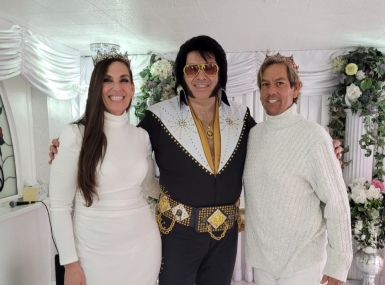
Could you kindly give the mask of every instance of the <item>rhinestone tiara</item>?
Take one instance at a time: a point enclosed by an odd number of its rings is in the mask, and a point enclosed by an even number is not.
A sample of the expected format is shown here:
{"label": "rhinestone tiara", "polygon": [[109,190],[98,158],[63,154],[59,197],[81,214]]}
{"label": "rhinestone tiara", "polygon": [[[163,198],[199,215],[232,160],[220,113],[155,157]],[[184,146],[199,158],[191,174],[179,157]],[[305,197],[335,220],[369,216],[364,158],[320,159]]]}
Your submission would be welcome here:
{"label": "rhinestone tiara", "polygon": [[280,53],[276,53],[278,54],[272,55],[270,56],[266,54],[265,60],[270,57],[275,57],[285,61],[291,64],[298,74],[298,72],[299,66],[294,62],[293,55],[292,55],[289,57],[282,56]]}
{"label": "rhinestone tiara", "polygon": [[103,53],[99,51],[98,50],[96,56],[92,58],[93,60],[94,66],[100,62],[106,59],[120,59],[124,61],[130,66],[130,60],[129,60],[127,51],[123,54],[119,52],[114,48],[110,48],[112,49],[108,52]]}

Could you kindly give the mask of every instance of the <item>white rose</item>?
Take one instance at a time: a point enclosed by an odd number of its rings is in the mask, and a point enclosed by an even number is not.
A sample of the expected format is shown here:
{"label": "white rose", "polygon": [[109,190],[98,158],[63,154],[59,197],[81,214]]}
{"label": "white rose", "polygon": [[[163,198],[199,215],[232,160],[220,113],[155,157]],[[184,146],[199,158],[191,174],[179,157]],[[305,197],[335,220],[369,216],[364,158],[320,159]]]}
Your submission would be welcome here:
{"label": "white rose", "polygon": [[366,179],[362,177],[354,179],[353,179],[349,185],[352,188],[356,186],[360,186],[363,187],[366,182]]}
{"label": "white rose", "polygon": [[357,80],[361,80],[365,79],[366,76],[365,75],[364,71],[360,70],[355,74],[355,76]]}
{"label": "white rose", "polygon": [[356,187],[352,189],[352,194],[351,192],[350,197],[355,203],[359,204],[358,203],[364,204],[366,201],[366,195],[365,191],[361,188]]}
{"label": "white rose", "polygon": [[361,96],[362,92],[359,87],[352,83],[351,85],[346,88],[346,97],[351,101],[357,101],[357,99]]}
{"label": "white rose", "polygon": [[377,199],[381,198],[380,197],[380,193],[381,195],[380,189],[376,188],[374,185],[370,185],[369,189],[366,190],[366,195],[368,200]]}
{"label": "white rose", "polygon": [[360,239],[364,241],[366,239],[366,235],[362,235],[361,237],[362,238]]}

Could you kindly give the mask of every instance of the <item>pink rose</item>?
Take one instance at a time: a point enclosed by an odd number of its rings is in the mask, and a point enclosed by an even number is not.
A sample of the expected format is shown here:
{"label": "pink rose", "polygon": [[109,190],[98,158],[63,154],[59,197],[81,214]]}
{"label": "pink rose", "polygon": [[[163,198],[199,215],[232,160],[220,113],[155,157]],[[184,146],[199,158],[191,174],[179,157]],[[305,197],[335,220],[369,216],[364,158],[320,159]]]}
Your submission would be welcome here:
{"label": "pink rose", "polygon": [[374,185],[375,187],[380,189],[381,191],[382,192],[384,188],[384,184],[379,180],[378,179],[374,179],[371,183],[371,185]]}

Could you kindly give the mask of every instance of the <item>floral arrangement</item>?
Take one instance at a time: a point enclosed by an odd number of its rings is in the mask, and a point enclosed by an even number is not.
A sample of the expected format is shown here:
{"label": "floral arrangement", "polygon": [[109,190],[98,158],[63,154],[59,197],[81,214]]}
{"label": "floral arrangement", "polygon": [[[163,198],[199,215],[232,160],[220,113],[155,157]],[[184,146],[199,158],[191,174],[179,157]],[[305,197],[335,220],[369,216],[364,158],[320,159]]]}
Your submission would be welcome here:
{"label": "floral arrangement", "polygon": [[[356,113],[360,112],[360,116],[364,117],[364,126],[366,132],[359,141],[360,147],[365,150],[365,155],[369,157],[372,153],[372,145],[374,150],[375,168],[373,173],[373,177],[382,180],[385,173],[382,169],[383,164],[385,139],[385,57],[381,52],[374,48],[368,48],[360,47],[346,55],[338,56],[333,62],[333,74],[338,77],[339,83],[336,89],[329,98],[329,111],[331,115],[331,120],[328,126],[332,129],[332,137],[343,141],[345,129],[345,108],[351,108],[352,112]],[[345,152],[349,151],[348,146],[345,146]],[[348,165],[349,161],[343,164]]]}
{"label": "floral arrangement", "polygon": [[348,187],[348,193],[351,212],[352,235],[357,242],[358,249],[363,249],[365,252],[370,253],[374,250],[384,247],[385,236],[383,230],[385,225],[384,198],[384,185],[380,180],[375,179],[370,183],[363,178],[353,179],[353,181]]}
{"label": "floral arrangement", "polygon": [[140,73],[143,82],[140,88],[143,94],[136,97],[136,104],[134,105],[135,111],[135,116],[141,120],[147,107],[154,104],[173,97],[176,96],[175,90],[175,78],[173,74],[174,62],[164,59],[158,57],[154,54],[152,54],[149,65]]}

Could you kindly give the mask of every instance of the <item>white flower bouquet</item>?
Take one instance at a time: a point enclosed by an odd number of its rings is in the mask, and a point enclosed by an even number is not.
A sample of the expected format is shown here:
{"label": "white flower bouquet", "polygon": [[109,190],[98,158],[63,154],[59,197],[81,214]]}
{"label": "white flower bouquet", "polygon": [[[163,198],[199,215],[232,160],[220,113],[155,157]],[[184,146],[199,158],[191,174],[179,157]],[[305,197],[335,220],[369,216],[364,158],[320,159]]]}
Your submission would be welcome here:
{"label": "white flower bouquet", "polygon": [[385,217],[384,206],[384,185],[380,180],[375,179],[370,183],[364,179],[360,178],[353,180],[351,184],[349,184],[348,189],[349,200],[351,211],[352,234],[358,245],[358,249],[362,249],[366,252],[369,253],[376,249],[383,248],[383,244],[385,240],[384,229],[385,224],[384,221]]}
{"label": "white flower bouquet", "polygon": [[165,80],[170,76],[172,76],[173,72],[173,68],[171,64],[168,60],[164,59],[161,59],[153,63],[150,69],[150,72],[153,77],[157,76],[160,80]]}

